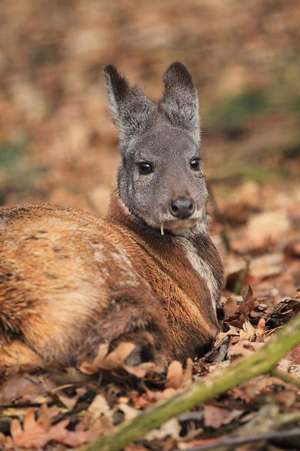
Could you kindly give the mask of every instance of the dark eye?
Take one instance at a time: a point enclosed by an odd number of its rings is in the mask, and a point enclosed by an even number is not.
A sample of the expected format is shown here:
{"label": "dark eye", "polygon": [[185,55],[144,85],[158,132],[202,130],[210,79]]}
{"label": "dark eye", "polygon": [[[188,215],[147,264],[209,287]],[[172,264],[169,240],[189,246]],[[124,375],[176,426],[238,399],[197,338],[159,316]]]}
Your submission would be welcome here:
{"label": "dark eye", "polygon": [[139,172],[141,175],[145,175],[149,174],[153,172],[153,167],[152,163],[148,162],[141,162],[139,163],[138,164],[138,168]]}
{"label": "dark eye", "polygon": [[193,158],[190,162],[190,166],[192,170],[199,171],[200,167],[200,159],[198,158]]}

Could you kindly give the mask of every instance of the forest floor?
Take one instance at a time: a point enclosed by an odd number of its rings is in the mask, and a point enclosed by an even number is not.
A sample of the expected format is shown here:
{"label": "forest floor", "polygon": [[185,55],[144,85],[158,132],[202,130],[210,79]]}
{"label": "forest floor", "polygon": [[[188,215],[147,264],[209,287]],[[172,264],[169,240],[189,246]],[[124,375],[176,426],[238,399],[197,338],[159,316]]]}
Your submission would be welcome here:
{"label": "forest floor", "polygon": [[[221,300],[220,319],[223,327],[212,353],[183,365],[173,361],[165,374],[150,367],[129,368],[124,364],[130,348],[125,346],[114,355],[103,355],[100,360],[102,371],[93,374],[94,368],[87,364],[78,371],[66,370],[59,373],[23,374],[0,381],[0,449],[63,449],[81,446],[108,432],[156,402],[168,398],[199,379],[227,366],[240,357],[255,352],[272,334],[300,310],[300,100],[299,79],[300,7],[297,1],[251,1],[240,2],[204,1],[188,0],[183,11],[169,0],[164,2],[121,2],[69,1],[54,2],[50,9],[47,1],[6,1],[1,4],[0,23],[0,206],[45,202],[78,208],[105,216],[118,162],[117,137],[107,112],[101,73],[102,64],[115,63],[135,82],[146,86],[147,93],[156,98],[161,94],[161,73],[172,60],[183,60],[192,71],[200,91],[204,158],[211,195],[209,209],[211,233],[224,261],[226,284]],[[221,442],[221,449],[264,450],[299,449],[300,435],[290,438],[278,437],[278,432],[300,427],[300,422],[291,422],[289,415],[300,410],[300,346],[287,355],[279,364],[281,370],[297,378],[298,386],[273,376],[262,376],[170,421],[134,445],[128,446],[126,451],[207,449]],[[234,445],[222,444],[222,440],[251,435],[253,443]],[[256,441],[263,432],[271,433],[270,437]]]}

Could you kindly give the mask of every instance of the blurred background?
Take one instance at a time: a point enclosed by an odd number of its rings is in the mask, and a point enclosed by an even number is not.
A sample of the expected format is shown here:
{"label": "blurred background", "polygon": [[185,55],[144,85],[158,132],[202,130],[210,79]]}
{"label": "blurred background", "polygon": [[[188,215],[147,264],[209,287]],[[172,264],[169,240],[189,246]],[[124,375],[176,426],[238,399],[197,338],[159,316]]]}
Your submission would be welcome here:
{"label": "blurred background", "polygon": [[[266,238],[269,245],[286,246],[286,237],[299,230],[300,216],[300,2],[295,0],[225,0],[148,1],[113,0],[1,0],[0,25],[0,206],[45,201],[57,204],[82,208],[104,216],[115,180],[114,175],[118,164],[117,135],[108,115],[101,72],[104,64],[113,63],[134,83],[142,85],[149,96],[158,99],[161,93],[161,74],[171,62],[179,60],[188,66],[199,89],[202,119],[203,152],[206,172],[218,204],[213,232],[220,234],[222,221],[229,225],[233,243],[241,251],[266,252]],[[246,226],[248,234],[238,235]]]}

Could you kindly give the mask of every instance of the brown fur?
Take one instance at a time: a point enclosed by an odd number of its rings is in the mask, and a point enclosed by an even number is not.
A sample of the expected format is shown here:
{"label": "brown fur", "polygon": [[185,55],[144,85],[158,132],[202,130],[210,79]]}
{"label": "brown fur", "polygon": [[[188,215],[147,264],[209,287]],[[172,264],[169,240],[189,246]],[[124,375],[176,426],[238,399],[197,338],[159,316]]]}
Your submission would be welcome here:
{"label": "brown fur", "polygon": [[[113,196],[109,219],[105,221],[75,210],[46,206],[6,209],[0,210],[0,343],[1,349],[0,370],[32,369],[45,366],[78,364],[83,359],[95,354],[99,342],[108,342],[113,346],[119,341],[128,338],[143,346],[161,362],[175,358],[184,359],[215,336],[218,330],[218,325],[206,283],[192,268],[183,251],[172,235],[162,235],[135,222],[117,197]],[[198,237],[197,246],[202,257],[207,260],[218,280],[219,289],[222,282],[222,267],[217,253],[208,236]]]}

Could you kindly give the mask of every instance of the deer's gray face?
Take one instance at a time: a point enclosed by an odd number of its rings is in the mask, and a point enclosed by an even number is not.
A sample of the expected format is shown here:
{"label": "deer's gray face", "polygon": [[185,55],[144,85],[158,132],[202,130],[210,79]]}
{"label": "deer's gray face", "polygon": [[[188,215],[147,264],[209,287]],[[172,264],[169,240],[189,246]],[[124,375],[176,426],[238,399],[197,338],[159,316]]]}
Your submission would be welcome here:
{"label": "deer's gray face", "polygon": [[206,228],[206,211],[207,191],[203,174],[199,151],[198,100],[191,78],[185,67],[179,63],[173,63],[166,72],[164,76],[165,91],[161,101],[157,104],[148,99],[139,89],[130,87],[125,79],[121,77],[113,66],[105,67],[105,73],[113,118],[119,129],[122,164],[119,170],[118,186],[121,199],[131,213],[152,227],[180,234],[197,227]]}

